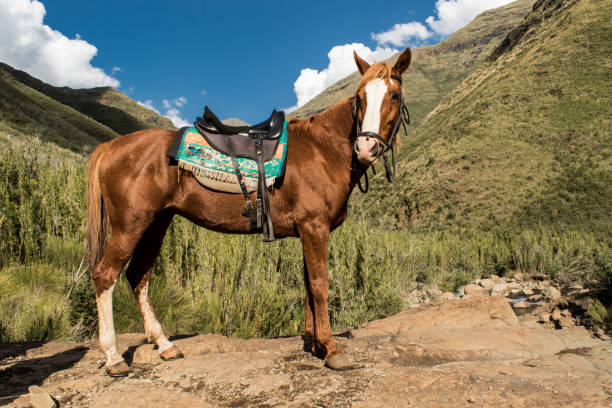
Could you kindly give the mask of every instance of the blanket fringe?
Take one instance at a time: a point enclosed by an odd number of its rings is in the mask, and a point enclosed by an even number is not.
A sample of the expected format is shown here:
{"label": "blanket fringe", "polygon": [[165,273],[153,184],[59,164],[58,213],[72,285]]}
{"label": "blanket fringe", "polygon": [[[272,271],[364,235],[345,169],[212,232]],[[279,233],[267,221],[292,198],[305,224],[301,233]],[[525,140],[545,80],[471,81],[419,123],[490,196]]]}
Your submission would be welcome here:
{"label": "blanket fringe", "polygon": [[[235,173],[229,173],[222,171],[206,168],[193,163],[190,163],[183,160],[178,160],[179,168],[186,170],[192,173],[201,184],[213,189],[227,192],[238,193],[240,192],[238,181]],[[243,180],[248,192],[254,192],[257,188],[258,178],[247,177],[243,177]],[[266,186],[268,187],[275,183],[275,177],[266,178]],[[213,181],[209,184],[207,180]]]}

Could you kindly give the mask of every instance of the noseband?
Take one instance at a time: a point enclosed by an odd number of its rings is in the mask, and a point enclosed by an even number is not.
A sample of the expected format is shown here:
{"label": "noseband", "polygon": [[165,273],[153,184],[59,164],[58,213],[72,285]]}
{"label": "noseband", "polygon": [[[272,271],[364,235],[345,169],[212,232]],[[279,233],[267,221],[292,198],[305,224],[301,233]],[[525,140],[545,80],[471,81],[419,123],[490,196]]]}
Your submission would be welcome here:
{"label": "noseband", "polygon": [[[367,141],[371,138],[375,139],[377,143],[376,159],[383,157],[387,180],[392,183],[395,178],[396,170],[394,144],[401,124],[406,135],[407,126],[410,124],[410,115],[403,98],[403,89],[401,76],[397,75],[391,75],[390,77],[398,81],[400,85],[400,109],[395,121],[388,140],[386,140],[377,133],[368,131],[361,133],[361,125],[358,118],[358,113],[361,106],[361,101],[357,93],[352,101],[352,111],[357,137],[354,144],[354,151],[358,154],[357,143],[359,137],[365,137]],[[358,182],[359,189],[364,193],[368,192],[369,184],[366,168],[362,175],[365,176],[365,188],[361,184],[361,176]],[[389,150],[391,153],[391,166],[389,163],[388,154]],[[373,173],[376,174],[375,167],[372,165]],[[381,144],[384,149],[378,149]]]}

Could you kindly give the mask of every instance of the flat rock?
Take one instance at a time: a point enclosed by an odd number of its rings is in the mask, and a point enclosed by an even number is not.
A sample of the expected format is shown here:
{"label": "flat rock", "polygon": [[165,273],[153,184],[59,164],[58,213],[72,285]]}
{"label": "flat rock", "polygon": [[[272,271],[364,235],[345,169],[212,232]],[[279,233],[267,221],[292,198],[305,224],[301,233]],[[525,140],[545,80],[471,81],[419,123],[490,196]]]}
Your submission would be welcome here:
{"label": "flat rock", "polygon": [[[243,340],[217,335],[199,335],[174,339],[175,344],[186,354],[184,359],[166,362],[160,360],[157,351],[139,334],[118,335],[118,350],[132,359],[133,375],[119,379],[108,378],[101,367],[104,357],[93,342],[80,345],[49,341],[43,345],[21,344],[2,344],[0,350],[8,357],[0,362],[0,395],[2,404],[22,408],[32,406],[27,388],[20,383],[40,384],[64,406],[85,407],[183,407],[187,408],[268,406],[299,407],[455,407],[460,406],[497,407],[554,407],[563,406],[596,407],[610,406],[612,386],[612,343],[594,338],[583,326],[557,328],[535,323],[535,314],[518,319],[507,300],[499,297],[479,296],[429,304],[337,334],[335,338],[347,357],[358,368],[340,372],[324,368],[324,361],[304,351],[304,342],[301,337]],[[550,311],[542,306],[540,314]]]}
{"label": "flat rock", "polygon": [[513,303],[512,307],[515,309],[525,309],[533,307],[531,306],[533,305],[529,302],[523,301],[524,302],[519,302]]}
{"label": "flat rock", "polygon": [[53,399],[45,390],[38,386],[33,385],[28,388],[30,396],[31,403],[34,408],[55,408],[57,405]]}

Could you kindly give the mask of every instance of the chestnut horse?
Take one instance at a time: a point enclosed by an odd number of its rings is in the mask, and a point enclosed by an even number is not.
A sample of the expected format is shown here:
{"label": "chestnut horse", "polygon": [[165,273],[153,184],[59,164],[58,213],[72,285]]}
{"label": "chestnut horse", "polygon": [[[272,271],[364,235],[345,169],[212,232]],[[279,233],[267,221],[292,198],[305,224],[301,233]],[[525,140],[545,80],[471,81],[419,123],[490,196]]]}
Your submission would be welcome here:
{"label": "chestnut horse", "polygon": [[[117,280],[125,265],[130,261],[125,273],[138,303],[149,339],[157,344],[161,359],[166,360],[182,357],[181,351],[165,336],[156,316],[148,293],[149,279],[167,229],[174,215],[178,214],[205,228],[226,233],[252,233],[249,219],[242,216],[244,202],[242,195],[214,191],[201,186],[190,173],[180,168],[165,156],[177,133],[169,130],[151,129],[122,136],[97,147],[91,157],[88,168],[88,247],[98,311],[100,346],[106,357],[105,371],[112,376],[127,375],[131,370],[117,350],[112,309],[112,293]],[[350,362],[335,343],[331,332],[328,313],[328,242],[331,231],[341,225],[346,216],[349,196],[366,169],[377,161],[384,151],[392,147],[401,117],[402,99],[401,75],[410,65],[411,53],[407,48],[393,66],[385,63],[368,64],[355,53],[354,57],[362,78],[354,96],[343,99],[325,111],[303,119],[291,119],[288,124],[287,163],[282,185],[269,188],[270,208],[276,237],[300,237],[303,248],[305,290],[305,337],[313,342],[313,352],[323,354],[326,367],[338,370],[352,368]]]}

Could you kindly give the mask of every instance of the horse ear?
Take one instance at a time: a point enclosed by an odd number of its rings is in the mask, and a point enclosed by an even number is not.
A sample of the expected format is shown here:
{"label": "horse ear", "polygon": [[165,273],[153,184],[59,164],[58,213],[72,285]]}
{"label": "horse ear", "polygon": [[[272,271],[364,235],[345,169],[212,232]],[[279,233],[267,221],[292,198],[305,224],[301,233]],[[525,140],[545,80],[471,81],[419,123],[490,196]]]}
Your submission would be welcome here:
{"label": "horse ear", "polygon": [[359,71],[363,76],[370,67],[370,64],[369,64],[364,60],[359,57],[356,52],[355,50],[354,53],[354,58]]}
{"label": "horse ear", "polygon": [[404,73],[409,66],[411,61],[411,52],[410,48],[406,48],[400,55],[398,59],[392,69],[392,72],[397,75],[400,75]]}

